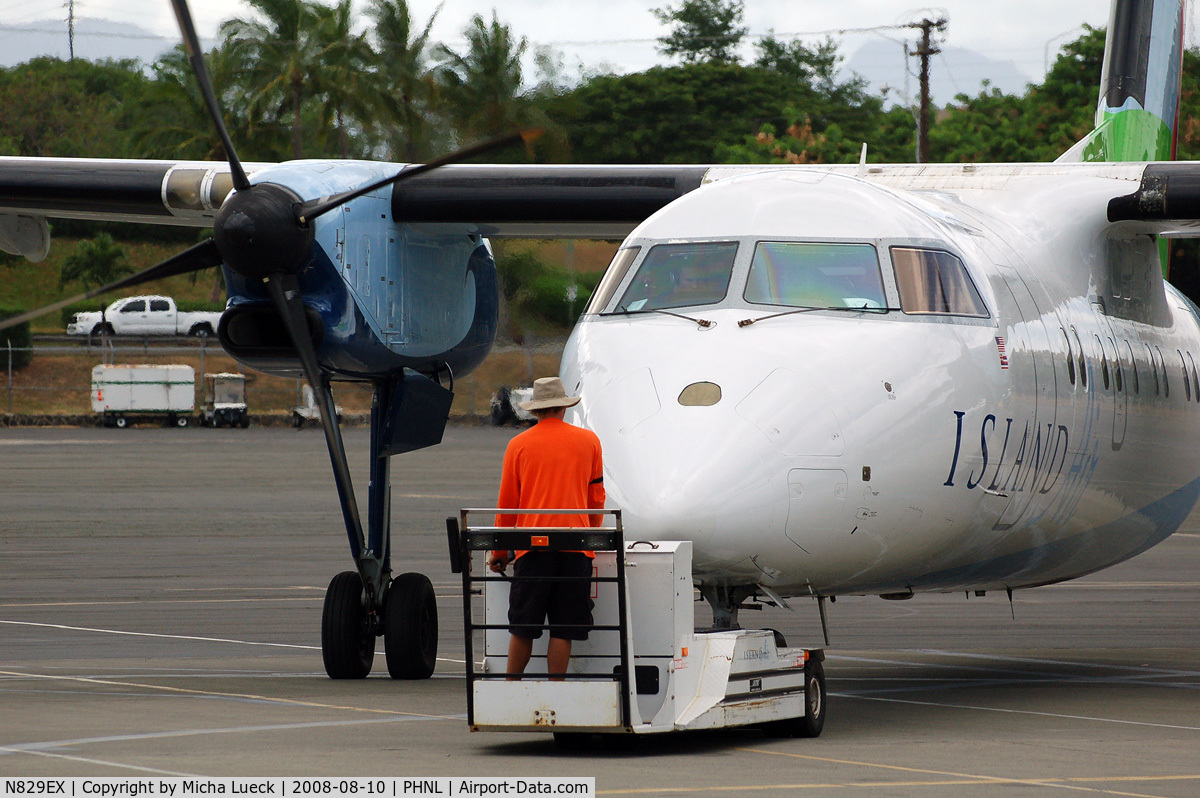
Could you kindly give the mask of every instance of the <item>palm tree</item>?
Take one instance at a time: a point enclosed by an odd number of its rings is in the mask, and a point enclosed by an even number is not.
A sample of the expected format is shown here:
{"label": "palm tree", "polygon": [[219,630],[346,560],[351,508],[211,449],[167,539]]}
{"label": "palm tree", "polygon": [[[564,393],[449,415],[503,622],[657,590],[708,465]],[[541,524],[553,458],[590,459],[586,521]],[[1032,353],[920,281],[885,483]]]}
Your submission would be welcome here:
{"label": "palm tree", "polygon": [[226,41],[233,56],[239,60],[243,78],[253,88],[251,101],[261,114],[276,108],[291,114],[292,154],[295,159],[303,157],[302,113],[306,100],[312,96],[312,88],[321,71],[320,58],[321,43],[315,33],[321,18],[319,7],[304,0],[249,0],[250,5],[266,18],[266,22],[238,19],[229,20],[222,24],[220,34]]}
{"label": "palm tree", "polygon": [[[142,158],[169,158],[211,160],[225,160],[227,156],[199,91],[183,46],[179,45],[153,65],[155,79],[149,83],[147,91],[137,99],[134,111],[134,156]],[[220,99],[226,123],[242,157],[254,159],[275,160],[286,150],[286,135],[268,120],[251,119],[246,88],[241,85],[228,47],[221,45],[204,55],[213,85]]]}
{"label": "palm tree", "polygon": [[480,15],[475,15],[463,33],[469,45],[465,53],[460,54],[440,44],[437,52],[442,61],[437,73],[460,134],[481,138],[507,132],[529,120],[532,105],[522,92],[522,70],[520,60],[528,45],[526,38],[515,39],[508,25],[500,23],[493,9],[492,22],[487,24]]}
{"label": "palm tree", "polygon": [[327,123],[332,116],[339,157],[350,157],[348,131],[349,119],[368,120],[372,117],[371,108],[375,94],[374,83],[368,70],[375,57],[363,34],[354,34],[351,29],[351,0],[341,0],[335,7],[315,6],[316,17],[312,35],[316,48],[314,55],[320,66],[312,72],[313,78],[310,88],[313,94],[322,100],[322,118]]}
{"label": "palm tree", "polygon": [[430,116],[436,103],[436,84],[426,67],[431,27],[445,2],[438,6],[419,35],[413,36],[413,22],[407,0],[373,0],[367,12],[375,21],[376,56],[375,69],[380,83],[378,95],[379,122],[388,127],[385,136],[391,144],[393,156],[412,161],[429,154],[428,131]]}

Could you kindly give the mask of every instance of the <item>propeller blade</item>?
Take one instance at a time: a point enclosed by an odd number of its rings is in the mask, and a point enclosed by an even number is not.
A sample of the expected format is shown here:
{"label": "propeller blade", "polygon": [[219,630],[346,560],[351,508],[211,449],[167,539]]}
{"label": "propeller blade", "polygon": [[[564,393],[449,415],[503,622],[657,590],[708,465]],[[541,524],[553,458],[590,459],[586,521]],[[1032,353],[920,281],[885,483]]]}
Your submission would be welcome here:
{"label": "propeller blade", "polygon": [[0,320],[0,330],[6,329],[41,316],[61,309],[71,304],[87,300],[115,290],[129,287],[164,278],[198,271],[220,265],[222,260],[212,239],[206,240],[168,259],[135,274],[93,289],[83,293],[28,312]]}
{"label": "propeller blade", "polygon": [[466,160],[488,152],[522,142],[529,145],[543,134],[543,128],[531,128],[500,136],[466,147],[418,166],[403,169],[395,175],[363,186],[355,190],[304,202],[300,207],[298,214],[298,220],[302,225],[356,198],[381,187],[414,177],[442,166]]}
{"label": "propeller blade", "polygon": [[250,187],[248,178],[238,158],[224,121],[208,72],[186,0],[172,0],[172,5],[176,15],[189,61],[208,110],[228,158],[235,190],[244,190]]}
{"label": "propeller blade", "polygon": [[309,331],[305,309],[295,274],[277,273],[263,279],[268,291],[284,323],[300,357],[301,364],[321,412],[321,419],[345,522],[352,539],[358,541],[358,551],[353,552],[356,559],[365,545],[362,527],[343,441],[337,419],[335,406],[328,380],[319,367]]}

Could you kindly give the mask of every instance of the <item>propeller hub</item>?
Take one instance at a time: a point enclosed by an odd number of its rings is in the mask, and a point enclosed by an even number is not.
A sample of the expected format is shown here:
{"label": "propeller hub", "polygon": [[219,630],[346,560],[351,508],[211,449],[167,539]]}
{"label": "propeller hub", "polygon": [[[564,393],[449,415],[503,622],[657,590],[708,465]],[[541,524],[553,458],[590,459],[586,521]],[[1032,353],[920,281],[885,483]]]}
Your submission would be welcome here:
{"label": "propeller hub", "polygon": [[312,254],[315,230],[310,226],[301,226],[297,220],[295,209],[302,200],[292,189],[273,183],[262,183],[234,193],[225,201],[216,217],[214,228],[214,240],[226,265],[244,278],[259,280],[275,273],[298,274],[308,263]]}

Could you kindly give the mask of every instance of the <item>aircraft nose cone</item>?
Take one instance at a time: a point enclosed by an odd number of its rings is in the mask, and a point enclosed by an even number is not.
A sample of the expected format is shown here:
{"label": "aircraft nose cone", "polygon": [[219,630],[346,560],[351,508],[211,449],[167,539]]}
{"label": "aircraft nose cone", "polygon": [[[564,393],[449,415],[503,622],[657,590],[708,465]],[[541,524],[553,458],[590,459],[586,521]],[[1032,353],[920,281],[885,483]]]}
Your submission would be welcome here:
{"label": "aircraft nose cone", "polygon": [[726,559],[750,546],[787,549],[798,545],[783,534],[793,502],[788,476],[796,457],[818,457],[823,462],[837,461],[844,452],[844,441],[828,395],[817,383],[790,369],[775,368],[704,381],[703,375],[734,372],[692,365],[683,376],[641,368],[624,375],[586,403],[587,421],[600,437],[604,450],[609,505],[622,509],[627,539],[686,539],[694,542],[698,558]]}
{"label": "aircraft nose cone", "polygon": [[724,534],[772,520],[781,523],[786,518],[788,497],[785,472],[775,474],[765,467],[752,444],[753,427],[732,418],[718,425],[683,413],[663,411],[621,432],[598,431],[604,444],[606,487],[611,505],[622,509],[627,539],[688,539],[711,554],[733,542]]}
{"label": "aircraft nose cone", "polygon": [[779,515],[786,520],[787,504],[786,474],[772,475],[765,470],[748,447],[723,435],[717,437],[705,427],[673,419],[664,419],[642,425],[625,437],[605,446],[608,494],[614,506],[622,507],[627,538],[653,540],[691,540],[710,551],[717,532],[735,532],[767,516]]}

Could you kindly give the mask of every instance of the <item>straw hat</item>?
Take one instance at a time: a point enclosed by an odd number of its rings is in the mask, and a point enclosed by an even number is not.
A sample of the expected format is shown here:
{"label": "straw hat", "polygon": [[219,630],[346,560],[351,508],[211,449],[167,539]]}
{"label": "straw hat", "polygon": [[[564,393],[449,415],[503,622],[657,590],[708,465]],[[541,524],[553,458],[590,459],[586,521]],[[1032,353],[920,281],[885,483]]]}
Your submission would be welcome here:
{"label": "straw hat", "polygon": [[580,401],[580,397],[568,397],[560,378],[556,377],[538,378],[534,383],[532,396],[531,400],[519,403],[520,408],[527,411],[560,407],[572,407]]}

